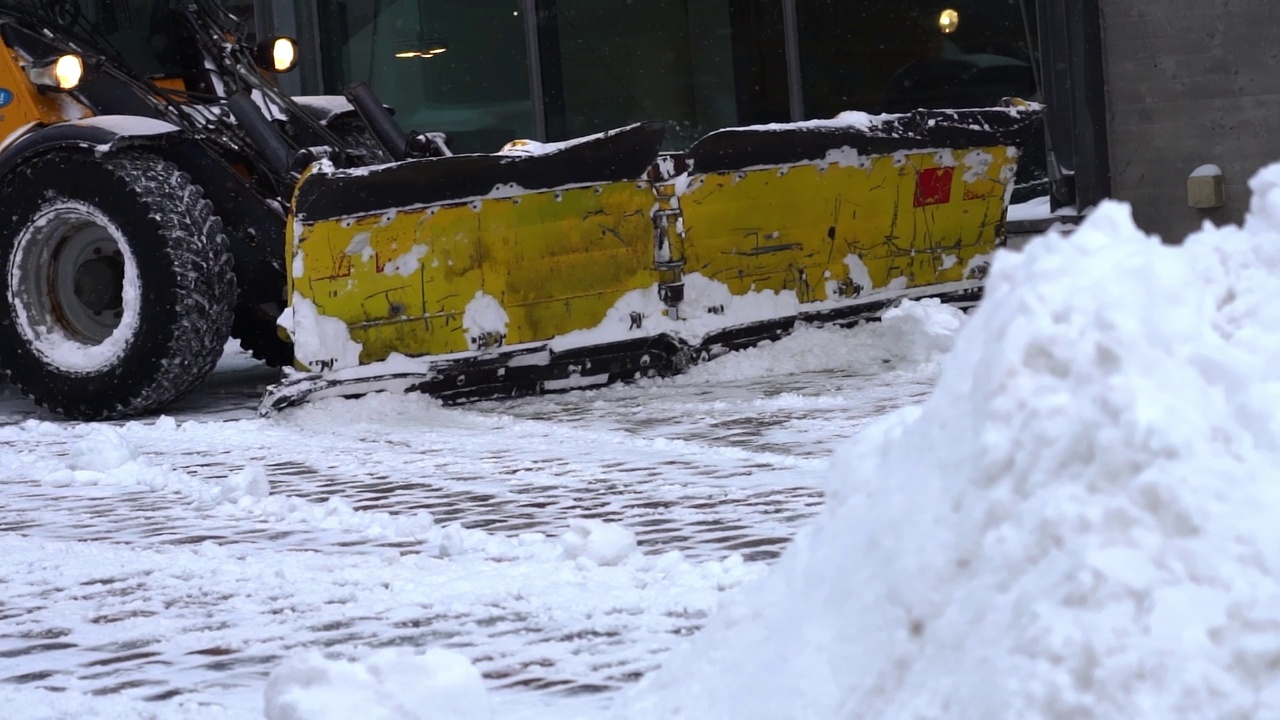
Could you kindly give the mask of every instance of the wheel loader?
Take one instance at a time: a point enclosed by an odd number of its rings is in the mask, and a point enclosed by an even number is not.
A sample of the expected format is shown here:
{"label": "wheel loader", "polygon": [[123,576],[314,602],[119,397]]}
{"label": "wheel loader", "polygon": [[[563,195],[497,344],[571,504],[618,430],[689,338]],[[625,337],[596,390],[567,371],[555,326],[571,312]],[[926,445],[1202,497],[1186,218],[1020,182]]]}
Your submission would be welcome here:
{"label": "wheel loader", "polygon": [[802,324],[849,324],[872,318],[903,298],[935,297],[959,304],[977,303],[990,256],[1000,242],[1018,158],[1040,108],[1015,100],[997,108],[918,111],[880,117],[849,112],[831,120],[723,129],[678,152],[663,151],[664,126],[659,119],[553,144],[518,138],[488,154],[451,154],[439,133],[402,129],[368,86],[357,82],[343,97],[289,97],[274,79],[298,63],[298,45],[283,36],[248,45],[244,26],[216,0],[0,0],[0,372],[38,404],[70,418],[96,420],[155,413],[196,388],[214,368],[229,337],[284,373],[262,400],[264,414],[310,398],[384,390],[428,392],[450,402],[563,390],[673,373],[733,350],[783,336]]}

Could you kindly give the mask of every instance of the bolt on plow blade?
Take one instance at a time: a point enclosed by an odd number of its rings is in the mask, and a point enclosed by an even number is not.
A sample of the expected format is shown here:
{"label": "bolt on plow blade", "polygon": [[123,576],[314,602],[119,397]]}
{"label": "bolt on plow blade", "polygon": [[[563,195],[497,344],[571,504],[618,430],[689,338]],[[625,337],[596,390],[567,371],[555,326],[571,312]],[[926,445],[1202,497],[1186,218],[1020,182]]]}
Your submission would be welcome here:
{"label": "bolt on plow blade", "polygon": [[798,324],[849,324],[875,317],[904,298],[934,297],[960,304],[977,303],[991,255],[1000,243],[1018,156],[1040,108],[1026,106],[872,116],[849,113],[834,120],[728,129],[709,134],[683,154],[660,154],[662,125],[645,123],[559,144],[522,143],[520,152],[425,159],[351,171],[313,166],[296,191],[289,246],[291,305],[280,322],[296,344],[297,368],[262,401],[265,414],[310,398],[384,390],[428,392],[449,402],[546,392],[677,373],[693,363],[790,333]]}

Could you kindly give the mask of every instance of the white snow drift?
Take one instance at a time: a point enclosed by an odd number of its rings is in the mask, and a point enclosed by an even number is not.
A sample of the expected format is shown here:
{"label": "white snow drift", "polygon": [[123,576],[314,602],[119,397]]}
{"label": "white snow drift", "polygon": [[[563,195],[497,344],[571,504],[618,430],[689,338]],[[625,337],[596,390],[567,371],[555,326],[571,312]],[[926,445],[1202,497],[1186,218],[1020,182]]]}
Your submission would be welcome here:
{"label": "white snow drift", "polygon": [[765,579],[715,618],[712,625],[618,706],[620,716],[637,718],[848,718],[961,720],[1267,718],[1280,716],[1280,449],[1276,413],[1280,395],[1280,166],[1255,177],[1253,208],[1243,228],[1204,229],[1176,248],[1136,231],[1126,206],[1106,203],[1071,237],[1046,236],[1021,254],[1001,253],[994,266],[985,303],[961,334],[926,405],[893,414],[860,435],[835,459],[827,511]]}
{"label": "white snow drift", "polygon": [[272,673],[265,694],[265,717],[269,720],[476,720],[488,720],[491,716],[487,693],[479,672],[466,657],[446,650],[432,649],[419,656],[404,650],[381,650],[362,663],[326,659],[316,651],[291,659]]}

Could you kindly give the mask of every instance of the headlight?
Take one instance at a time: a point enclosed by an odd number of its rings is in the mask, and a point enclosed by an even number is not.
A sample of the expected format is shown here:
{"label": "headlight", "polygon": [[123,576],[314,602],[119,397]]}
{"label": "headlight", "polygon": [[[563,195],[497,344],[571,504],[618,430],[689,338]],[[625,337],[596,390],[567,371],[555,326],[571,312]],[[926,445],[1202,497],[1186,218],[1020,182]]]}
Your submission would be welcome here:
{"label": "headlight", "polygon": [[258,45],[255,59],[259,66],[266,70],[277,73],[285,73],[295,68],[299,59],[298,47],[296,41],[288,37],[280,36],[265,40]]}
{"label": "headlight", "polygon": [[79,55],[69,54],[58,58],[54,65],[54,73],[57,84],[60,89],[66,91],[72,91],[79,87],[84,75],[84,64],[82,59]]}
{"label": "headlight", "polygon": [[27,74],[32,83],[43,89],[67,92],[76,90],[79,86],[83,79],[85,71],[83,59],[78,54],[65,54],[50,62],[27,66]]}
{"label": "headlight", "polygon": [[938,27],[943,34],[952,34],[957,30],[960,18],[958,11],[951,9],[945,9],[940,14],[938,20]]}

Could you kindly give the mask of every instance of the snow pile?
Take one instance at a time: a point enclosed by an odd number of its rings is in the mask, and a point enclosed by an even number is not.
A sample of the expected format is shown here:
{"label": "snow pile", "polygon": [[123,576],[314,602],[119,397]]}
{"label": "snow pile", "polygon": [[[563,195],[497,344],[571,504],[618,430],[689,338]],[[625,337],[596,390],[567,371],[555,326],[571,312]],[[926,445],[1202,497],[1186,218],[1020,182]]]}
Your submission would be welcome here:
{"label": "snow pile", "polygon": [[875,334],[875,341],[883,345],[894,360],[903,363],[921,364],[934,362],[950,351],[965,319],[963,312],[936,299],[927,299],[919,301],[905,301],[885,312]]}
{"label": "snow pile", "polygon": [[381,650],[362,662],[329,660],[314,651],[288,660],[271,674],[265,693],[265,716],[266,720],[484,720],[491,717],[488,695],[478,670],[464,656],[445,650],[433,649],[419,656],[403,650]]}
{"label": "snow pile", "polygon": [[478,290],[475,295],[465,308],[463,320],[463,327],[467,336],[469,348],[473,350],[483,349],[494,344],[493,340],[498,337],[506,338],[509,316],[497,299]]}
{"label": "snow pile", "polygon": [[288,333],[294,344],[295,355],[298,361],[313,371],[324,371],[355,367],[359,362],[362,345],[352,339],[345,323],[339,319],[323,315],[314,302],[295,291],[289,307],[285,309],[278,321],[279,326]]}
{"label": "snow pile", "polygon": [[1280,718],[1280,447],[1276,411],[1280,393],[1280,167],[1256,177],[1254,206],[1244,228],[1205,229],[1177,248],[1138,232],[1125,205],[1105,204],[1073,236],[1041,238],[1021,254],[1002,253],[994,265],[986,301],[960,335],[929,401],[875,423],[836,456],[827,511],[763,581],[715,618],[709,628],[618,707],[633,718],[842,718],[1055,719]]}
{"label": "snow pile", "polygon": [[615,566],[627,559],[637,550],[636,536],[628,529],[601,521],[589,519],[570,520],[570,529],[558,539],[566,557],[570,559],[584,559],[600,566]]}
{"label": "snow pile", "polygon": [[[681,319],[674,320],[664,316],[664,308],[653,289],[638,290],[627,293],[607,312],[604,320],[595,328],[567,333],[551,341],[550,346],[558,351],[665,332],[696,345],[712,333],[725,328],[796,315],[802,311],[834,307],[841,303],[833,301],[802,306],[794,291],[759,291],[735,296],[727,285],[691,272],[685,279],[685,302],[681,305]],[[963,314],[933,299],[920,300],[902,299],[899,309],[921,304],[930,308],[919,315],[938,313],[954,317],[957,328]],[[859,269],[851,255],[850,270],[854,277],[862,277],[870,284],[866,268]],[[892,323],[904,313],[912,314],[911,310],[890,309],[882,318]],[[828,359],[820,369],[843,368],[838,359]],[[882,292],[903,292],[903,287],[891,287],[873,291],[869,296]],[[633,320],[638,316],[644,318],[641,325]],[[801,355],[803,363],[811,359]]]}
{"label": "snow pile", "polygon": [[222,497],[229,502],[237,502],[241,499],[247,497],[260,499],[269,497],[271,493],[269,479],[266,472],[260,465],[250,464],[241,471],[229,477],[223,481],[220,487]]}
{"label": "snow pile", "polygon": [[139,455],[136,449],[113,426],[88,426],[86,436],[71,447],[65,466],[46,475],[42,483],[48,487],[121,486],[146,486],[156,490],[167,484],[166,471],[154,467]]}
{"label": "snow pile", "polygon": [[689,369],[685,374],[672,378],[668,382],[693,385],[729,382],[797,373],[833,371],[872,374],[894,371],[927,373],[935,369],[936,362],[949,351],[966,318],[963,311],[934,299],[906,300],[885,312],[881,321],[851,329],[819,328],[803,328],[777,341],[735,352]]}

